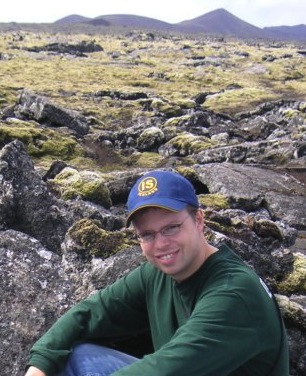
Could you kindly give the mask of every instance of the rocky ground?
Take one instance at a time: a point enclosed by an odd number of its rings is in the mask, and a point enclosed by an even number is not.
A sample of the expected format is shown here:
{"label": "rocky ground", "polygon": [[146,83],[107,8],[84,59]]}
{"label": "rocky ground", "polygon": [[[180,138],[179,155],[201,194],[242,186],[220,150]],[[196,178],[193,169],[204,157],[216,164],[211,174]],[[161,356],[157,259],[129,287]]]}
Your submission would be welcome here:
{"label": "rocky ground", "polygon": [[[90,91],[81,98],[103,109],[107,120],[107,105],[126,111],[128,120],[111,118],[109,127],[90,112],[55,100],[53,95],[43,95],[29,86],[21,89],[17,98],[3,101],[1,109],[0,130],[0,260],[1,321],[0,365],[3,375],[22,376],[29,347],[61,314],[75,302],[123,275],[143,261],[133,231],[125,228],[125,203],[130,188],[139,176],[153,168],[172,169],[181,173],[193,183],[205,214],[207,239],[215,245],[225,242],[234,247],[244,260],[264,278],[276,295],[285,321],[290,344],[291,376],[303,376],[306,371],[306,177],[306,100],[282,98],[275,101],[266,101],[246,111],[221,112],[204,105],[212,99],[210,94],[202,92],[183,100],[168,99],[144,89],[134,91],[118,89]],[[126,345],[130,351],[135,351],[138,339],[133,339]]]}

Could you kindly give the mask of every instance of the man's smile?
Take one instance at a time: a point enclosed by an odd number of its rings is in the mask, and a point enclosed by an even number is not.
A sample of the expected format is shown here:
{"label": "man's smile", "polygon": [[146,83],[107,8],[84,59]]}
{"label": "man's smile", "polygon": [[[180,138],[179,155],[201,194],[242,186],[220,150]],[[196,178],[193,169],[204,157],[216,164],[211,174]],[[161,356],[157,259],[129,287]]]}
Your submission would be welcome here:
{"label": "man's smile", "polygon": [[163,261],[167,262],[168,261],[173,261],[176,257],[179,251],[177,249],[177,251],[165,254],[159,255],[156,256],[157,259]]}

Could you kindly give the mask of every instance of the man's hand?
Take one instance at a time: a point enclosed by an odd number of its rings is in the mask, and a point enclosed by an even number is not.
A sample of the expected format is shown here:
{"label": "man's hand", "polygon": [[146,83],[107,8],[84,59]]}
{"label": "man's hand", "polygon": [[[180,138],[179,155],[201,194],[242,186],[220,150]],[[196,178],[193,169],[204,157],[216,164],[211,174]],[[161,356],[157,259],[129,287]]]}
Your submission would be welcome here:
{"label": "man's hand", "polygon": [[25,375],[26,376],[47,376],[46,374],[37,368],[33,366],[30,366]]}

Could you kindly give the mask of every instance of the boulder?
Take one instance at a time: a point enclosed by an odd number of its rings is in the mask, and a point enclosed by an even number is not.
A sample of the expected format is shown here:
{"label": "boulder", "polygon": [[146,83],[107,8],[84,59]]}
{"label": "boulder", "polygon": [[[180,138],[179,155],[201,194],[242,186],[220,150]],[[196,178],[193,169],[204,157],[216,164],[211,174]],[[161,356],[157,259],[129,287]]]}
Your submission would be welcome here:
{"label": "boulder", "polygon": [[48,184],[55,194],[64,199],[75,199],[79,197],[84,200],[99,204],[108,209],[112,204],[109,191],[104,179],[97,173],[90,171],[79,171],[70,167],[66,167],[58,173],[53,179],[49,179]]}
{"label": "boulder", "polygon": [[[244,209],[248,211],[253,211],[263,207],[270,209],[275,206],[276,197],[280,197],[284,200],[290,197],[295,204],[292,204],[300,215],[297,221],[301,221],[301,227],[305,221],[305,208],[302,204],[304,197],[304,204],[306,195],[305,186],[294,178],[284,173],[268,168],[264,168],[256,166],[228,163],[213,163],[202,165],[195,165],[194,169],[198,175],[200,182],[205,185],[210,193],[219,193],[224,195],[228,198],[231,207]],[[279,205],[272,213],[273,218],[281,218],[276,216],[276,209],[281,210]],[[282,213],[281,219],[284,219],[285,209]]]}
{"label": "boulder", "polygon": [[0,152],[0,219],[2,220],[1,227],[4,229],[14,229],[25,233],[37,239],[50,250],[55,252],[59,251],[61,242],[69,225],[69,221],[65,215],[62,203],[53,196],[39,174],[35,169],[32,161],[26,151],[23,144],[19,141],[14,141],[5,146]]}
{"label": "boulder", "polygon": [[13,230],[0,231],[0,283],[1,299],[0,303],[1,321],[0,362],[2,375],[23,376],[29,350],[34,341],[52,325],[54,321],[68,309],[76,301],[73,297],[74,291],[61,263],[61,257],[46,248],[37,240],[23,233]]}
{"label": "boulder", "polygon": [[28,51],[35,52],[45,51],[50,52],[54,52],[60,54],[68,54],[75,55],[81,57],[86,57],[85,53],[101,52],[103,51],[103,47],[93,41],[82,41],[76,44],[62,43],[51,43],[40,47],[36,46],[26,48]]}
{"label": "boulder", "polygon": [[[141,115],[132,126],[112,132],[105,130],[84,137],[88,150],[93,147],[99,161],[110,151],[131,157],[126,169],[104,173],[80,170],[59,161],[53,163],[47,173],[39,174],[21,141],[9,142],[0,152],[0,286],[3,297],[0,317],[6,338],[0,346],[0,367],[6,375],[23,376],[23,368],[30,345],[73,303],[104,287],[143,262],[133,231],[125,228],[126,200],[131,187],[139,177],[152,167],[137,168],[131,163],[150,152],[159,156],[159,166],[180,172],[190,180],[194,185],[205,215],[205,234],[210,243],[217,246],[224,242],[233,247],[246,263],[256,270],[277,296],[289,338],[291,376],[301,376],[306,373],[305,342],[306,335],[305,320],[306,245],[304,240],[306,231],[305,146],[305,138],[303,120],[306,106],[302,103],[284,102],[263,105],[249,114],[239,114],[234,118],[209,112],[194,103],[197,108],[171,103],[157,99],[146,99],[151,118]],[[41,114],[45,113],[43,100],[29,96],[27,100],[16,105],[11,115],[32,118],[47,125]],[[92,187],[104,187],[99,196],[83,193],[88,184]],[[141,347],[146,349],[149,341],[142,339]],[[76,181],[72,195],[65,195]],[[18,345],[14,348],[10,347],[11,342]],[[131,342],[126,349],[131,350]]]}
{"label": "boulder", "polygon": [[[52,127],[66,127],[79,136],[83,136],[87,134],[89,129],[89,124],[86,118],[76,111],[63,108],[52,103],[45,97],[32,93],[27,90],[23,90],[20,95],[18,104],[14,107],[13,112],[15,117],[28,120],[34,120],[41,124]],[[12,112],[8,114],[12,117]]]}

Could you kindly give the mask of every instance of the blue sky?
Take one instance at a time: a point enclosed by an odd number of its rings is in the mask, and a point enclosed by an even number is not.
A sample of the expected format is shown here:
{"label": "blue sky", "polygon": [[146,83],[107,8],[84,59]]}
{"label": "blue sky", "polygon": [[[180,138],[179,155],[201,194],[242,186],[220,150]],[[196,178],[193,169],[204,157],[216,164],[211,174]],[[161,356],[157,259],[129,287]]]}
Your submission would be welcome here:
{"label": "blue sky", "polygon": [[245,21],[259,27],[270,26],[291,25],[306,24],[306,0],[300,0],[192,0],[99,0],[54,0],[50,1],[36,0],[8,0],[1,10],[0,15],[0,22],[53,22],[68,15],[75,14],[93,18],[99,16],[107,14],[132,14],[154,18],[171,23],[174,23],[200,16],[208,12],[219,8],[223,8]]}

